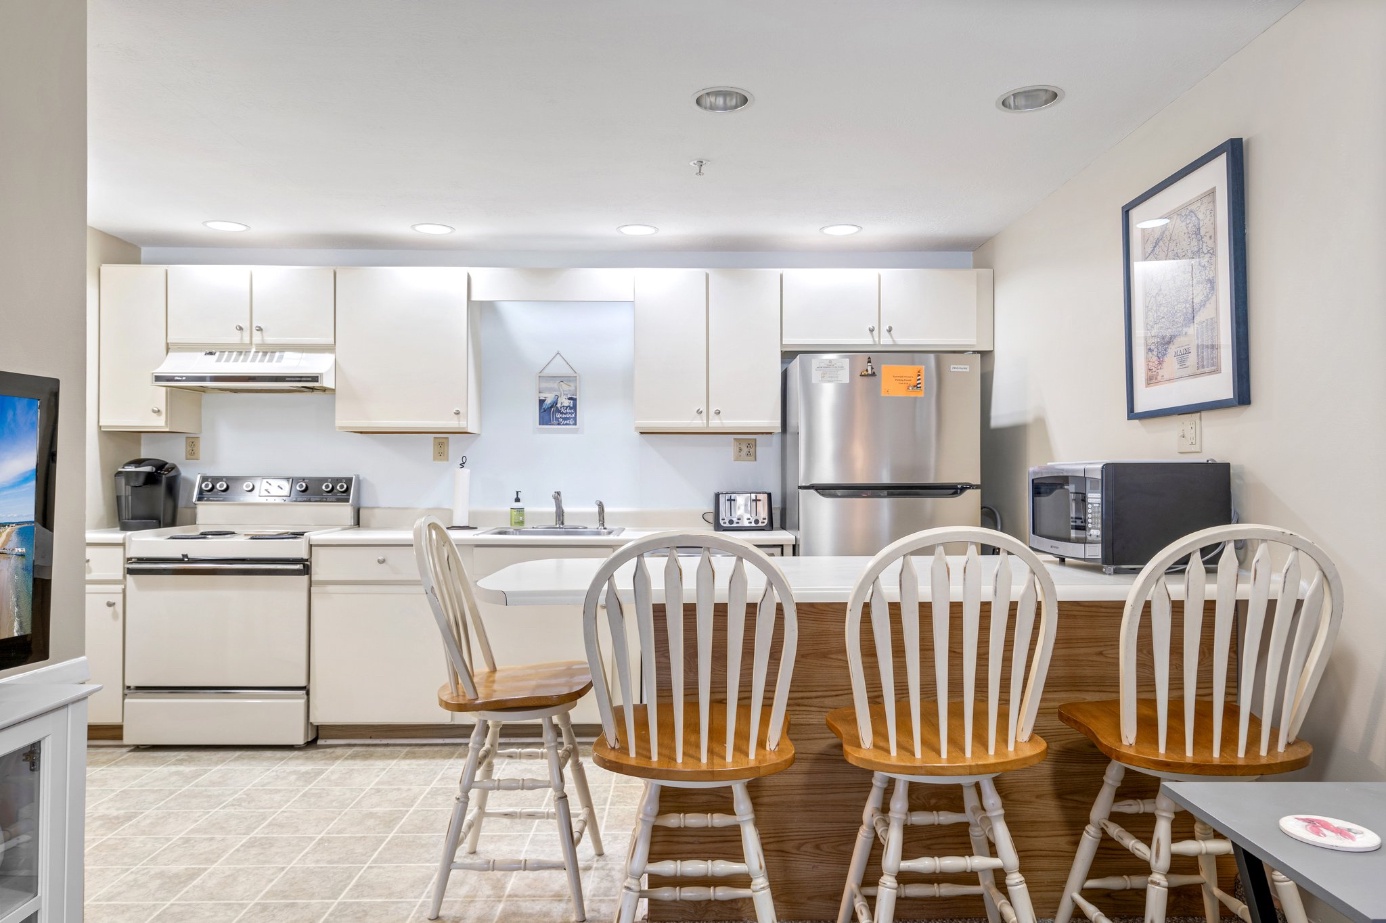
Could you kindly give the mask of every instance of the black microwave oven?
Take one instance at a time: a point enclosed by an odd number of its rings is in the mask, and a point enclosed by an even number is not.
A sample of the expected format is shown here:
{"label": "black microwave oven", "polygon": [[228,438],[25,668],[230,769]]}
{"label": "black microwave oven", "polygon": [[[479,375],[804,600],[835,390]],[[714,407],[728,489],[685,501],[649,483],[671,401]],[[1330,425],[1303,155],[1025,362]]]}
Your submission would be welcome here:
{"label": "black microwave oven", "polygon": [[1109,574],[1119,569],[1144,567],[1165,546],[1195,531],[1233,522],[1230,464],[1218,462],[1110,461],[1043,465],[1029,469],[1029,545],[1037,551],[1053,554],[1063,561],[1070,559],[1098,564]]}

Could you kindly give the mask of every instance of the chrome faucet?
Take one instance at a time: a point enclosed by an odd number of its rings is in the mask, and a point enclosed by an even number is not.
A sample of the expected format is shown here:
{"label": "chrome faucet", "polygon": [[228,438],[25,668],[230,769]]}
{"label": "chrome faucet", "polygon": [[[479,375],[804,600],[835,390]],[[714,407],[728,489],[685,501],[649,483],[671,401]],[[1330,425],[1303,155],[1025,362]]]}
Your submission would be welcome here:
{"label": "chrome faucet", "polygon": [[552,498],[555,503],[555,527],[563,527],[565,524],[565,516],[561,491],[553,491]]}
{"label": "chrome faucet", "polygon": [[604,503],[599,499],[596,503],[598,522],[598,528],[603,530],[606,528],[605,515],[605,508]]}

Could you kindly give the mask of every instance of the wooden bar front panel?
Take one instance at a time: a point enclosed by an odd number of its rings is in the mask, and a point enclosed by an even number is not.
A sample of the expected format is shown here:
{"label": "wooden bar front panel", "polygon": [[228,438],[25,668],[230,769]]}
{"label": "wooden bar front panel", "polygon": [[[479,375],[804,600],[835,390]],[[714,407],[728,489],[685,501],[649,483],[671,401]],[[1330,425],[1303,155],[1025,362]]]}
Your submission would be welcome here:
{"label": "wooden bar front panel", "polygon": [[[749,783],[779,918],[786,920],[834,920],[872,774],[848,764],[823,718],[831,709],[852,703],[845,645],[845,604],[804,604],[799,607],[799,642],[789,708],[788,731],[798,755],[789,771]],[[1057,908],[1075,849],[1108,762],[1088,740],[1057,721],[1056,708],[1063,702],[1118,696],[1118,637],[1122,603],[1062,603],[1056,642],[1036,728],[1050,746],[1045,762],[998,778],[997,782],[1037,914],[1051,917]],[[741,858],[737,830],[674,830],[655,828],[650,859]],[[749,920],[755,917],[749,901],[691,903],[651,901],[650,920]],[[910,829],[904,855],[965,855],[971,852],[964,825]],[[981,897],[899,900],[898,919],[983,917]],[[730,790],[663,789],[660,811],[732,812]],[[911,785],[911,810],[962,810],[961,790],[955,785]],[[1105,838],[1092,874],[1147,874],[1149,868]],[[1139,916],[1143,911],[1143,892],[1124,892],[1098,898],[1106,913]],[[1202,915],[1198,889],[1177,889],[1170,892],[1170,915]],[[1129,771],[1119,798],[1154,798],[1157,780]],[[960,698],[961,608],[955,604],[951,637],[954,698]],[[925,696],[933,693],[931,634],[925,627],[921,663]],[[1200,687],[1211,687],[1211,610],[1209,606]],[[1115,818],[1146,840],[1154,820],[1148,817]],[[897,631],[896,644],[898,694],[904,695],[903,650]],[[937,877],[904,876],[903,880],[976,882],[975,876]],[[731,882],[674,881],[651,876],[650,887]],[[864,883],[874,884],[880,873],[878,845]],[[1183,671],[1176,641],[1170,675],[1179,683]],[[1141,661],[1141,683],[1154,691],[1147,655]],[[1176,816],[1176,838],[1191,834],[1191,820]],[[686,607],[685,638],[696,637],[692,606]],[[875,656],[865,650],[867,677],[874,690]],[[1224,888],[1230,886],[1234,866],[1229,858],[1222,863]],[[659,644],[661,680],[667,676],[667,645]],[[1176,858],[1173,871],[1193,870],[1195,860]],[[1181,613],[1176,603],[1173,637],[1182,637]],[[656,607],[657,639],[664,635],[662,607]],[[988,625],[984,606],[981,633],[984,662]],[[689,677],[695,677],[693,644],[688,644]],[[725,613],[719,605],[716,623],[718,634],[725,628]],[[863,617],[864,649],[871,646],[870,629]],[[979,684],[985,684],[985,662],[978,667]],[[714,676],[714,690],[726,681],[720,672]],[[1149,651],[1148,630],[1143,633],[1142,650]]]}

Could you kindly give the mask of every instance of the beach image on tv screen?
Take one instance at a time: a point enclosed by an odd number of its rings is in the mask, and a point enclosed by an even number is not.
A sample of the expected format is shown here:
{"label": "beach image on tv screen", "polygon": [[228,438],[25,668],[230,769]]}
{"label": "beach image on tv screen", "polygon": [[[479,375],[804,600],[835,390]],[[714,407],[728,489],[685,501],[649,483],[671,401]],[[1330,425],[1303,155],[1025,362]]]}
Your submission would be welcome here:
{"label": "beach image on tv screen", "polygon": [[39,409],[39,400],[0,395],[0,638],[28,635],[32,630],[32,603]]}

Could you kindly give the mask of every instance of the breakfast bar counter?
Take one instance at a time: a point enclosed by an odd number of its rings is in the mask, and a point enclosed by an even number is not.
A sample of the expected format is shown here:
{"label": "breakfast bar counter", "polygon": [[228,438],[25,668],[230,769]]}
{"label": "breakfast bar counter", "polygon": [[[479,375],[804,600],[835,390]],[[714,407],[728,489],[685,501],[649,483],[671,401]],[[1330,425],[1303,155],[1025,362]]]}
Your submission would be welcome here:
{"label": "breakfast bar counter", "polygon": [[[852,850],[871,783],[871,773],[849,765],[823,717],[832,709],[852,704],[844,630],[846,601],[867,557],[791,557],[777,560],[794,592],[800,632],[788,710],[788,733],[798,755],[790,770],[750,783],[778,917],[785,920],[835,920]],[[1059,625],[1035,732],[1048,743],[1048,757],[1037,766],[999,776],[997,783],[1037,913],[1043,918],[1054,913],[1093,798],[1101,786],[1107,761],[1086,739],[1057,720],[1056,708],[1066,702],[1117,697],[1119,630],[1124,602],[1135,574],[1104,575],[1099,568],[1048,561],[1059,601]],[[506,567],[479,581],[478,598],[506,606],[580,606],[601,561],[593,559],[527,561]],[[656,828],[650,859],[688,857],[735,858],[741,854],[735,830],[666,831]],[[727,920],[755,918],[749,900],[697,903],[651,901],[650,920]],[[897,908],[898,919],[983,917],[981,897],[902,898]],[[726,810],[725,796],[698,790],[665,789],[661,810],[704,812]],[[929,855],[971,853],[965,826],[912,829],[910,837],[930,837]],[[961,810],[961,800],[954,788],[913,785],[910,810]],[[1098,855],[1106,874],[1148,875],[1148,866],[1106,841]],[[1202,915],[1197,889],[1177,889],[1170,893],[1170,915]],[[1114,893],[1103,910],[1140,917],[1144,909],[1142,892]],[[1154,798],[1159,784],[1131,773],[1123,797]],[[1211,618],[1206,618],[1200,685],[1211,685]],[[1230,888],[1235,865],[1228,856],[1219,861],[1225,886]],[[1153,693],[1153,677],[1143,664],[1142,694]],[[868,883],[879,877],[879,847],[867,872]],[[975,883],[975,875],[924,879]],[[1181,632],[1182,606],[1175,604],[1175,637]],[[983,598],[988,598],[993,565],[984,577]],[[620,842],[629,832],[612,830],[607,841]],[[1179,676],[1182,664],[1176,651],[1170,667]],[[677,883],[653,878],[650,887]]]}

